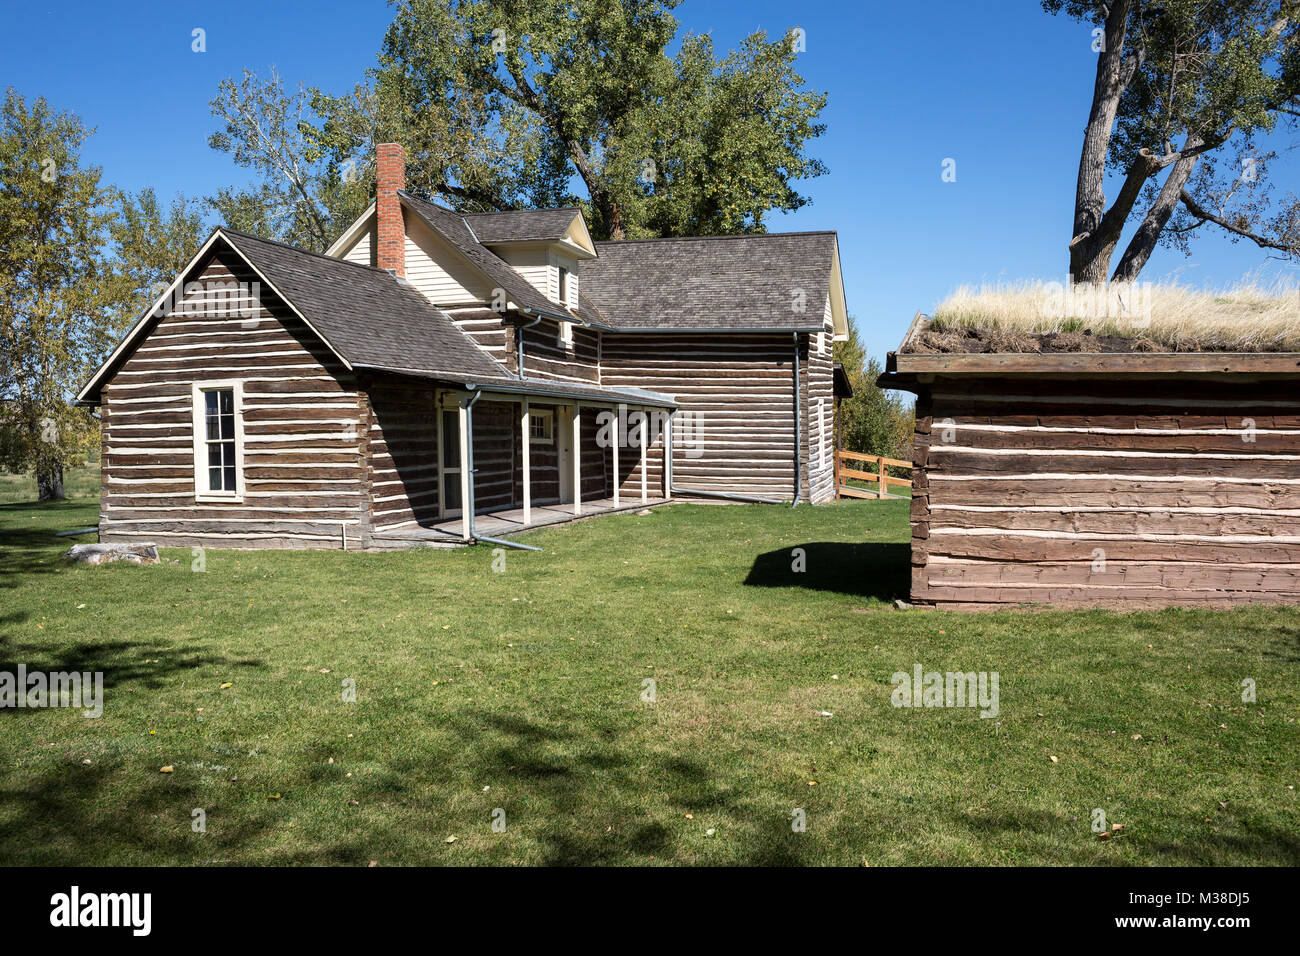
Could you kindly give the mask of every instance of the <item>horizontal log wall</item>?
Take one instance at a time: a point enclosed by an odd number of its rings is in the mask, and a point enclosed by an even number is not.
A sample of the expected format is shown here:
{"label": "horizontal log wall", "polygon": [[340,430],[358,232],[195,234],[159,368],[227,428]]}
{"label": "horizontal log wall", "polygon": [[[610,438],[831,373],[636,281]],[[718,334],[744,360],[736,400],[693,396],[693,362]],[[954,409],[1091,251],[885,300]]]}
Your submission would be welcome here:
{"label": "horizontal log wall", "polygon": [[515,368],[513,328],[503,323],[503,316],[490,308],[471,306],[444,310],[457,326],[479,345],[488,355],[511,371]]}
{"label": "horizontal log wall", "polygon": [[573,330],[573,343],[571,347],[559,342],[559,322],[544,318],[539,324],[523,328],[524,356],[524,374],[528,378],[564,381],[589,385],[599,383],[599,332],[576,324]]}
{"label": "horizontal log wall", "polygon": [[794,444],[793,337],[788,333],[755,334],[711,333],[604,333],[601,350],[602,385],[642,388],[674,396],[680,406],[673,440],[673,482],[680,487],[790,500],[794,489]]}
{"label": "horizontal log wall", "polygon": [[368,432],[371,520],[376,530],[387,530],[437,520],[439,511],[438,471],[438,413],[435,391],[431,386],[403,384],[393,381],[378,381],[369,385],[367,395],[370,411]]}
{"label": "horizontal log wall", "polygon": [[804,484],[805,499],[814,503],[823,503],[835,499],[834,460],[833,327],[828,298],[822,333],[803,338],[807,344],[804,352],[806,365],[804,409],[804,441],[806,466]]}
{"label": "horizontal log wall", "polygon": [[473,411],[475,510],[479,512],[513,508],[517,502],[514,485],[514,477],[517,471],[516,462],[521,453],[520,434],[518,424],[519,405],[513,403],[484,401],[475,404]]}
{"label": "horizontal log wall", "polygon": [[913,501],[913,600],[933,604],[997,604],[1018,603],[1158,605],[1245,601],[1300,602],[1300,395],[1295,382],[1200,382],[1183,375],[1159,380],[1041,382],[939,379],[918,398]]}
{"label": "horizontal log wall", "polygon": [[[262,301],[232,299],[224,290],[232,283],[257,283],[238,258],[226,253],[203,265],[198,284],[172,313],[159,320],[104,388],[102,401],[103,443],[100,536],[105,543],[153,540],[168,546],[286,547],[341,547],[344,525],[351,541],[359,543],[366,517],[360,437],[361,406],[356,383],[314,334],[262,285]],[[245,495],[242,502],[196,501],[192,384],[218,380],[242,381]]]}

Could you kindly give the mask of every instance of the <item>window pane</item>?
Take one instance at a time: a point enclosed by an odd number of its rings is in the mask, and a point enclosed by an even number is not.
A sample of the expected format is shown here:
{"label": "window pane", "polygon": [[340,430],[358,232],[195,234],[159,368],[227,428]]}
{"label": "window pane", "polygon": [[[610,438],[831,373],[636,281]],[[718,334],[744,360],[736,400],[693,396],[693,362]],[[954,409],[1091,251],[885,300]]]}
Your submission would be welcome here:
{"label": "window pane", "polygon": [[218,397],[217,392],[213,391],[204,392],[205,400],[205,406],[206,414],[210,417],[215,416],[218,412]]}
{"label": "window pane", "polygon": [[220,405],[220,413],[223,415],[233,415],[233,390],[222,390],[218,392]]}
{"label": "window pane", "polygon": [[233,414],[223,414],[220,418],[221,435],[219,436],[224,440],[229,440],[234,438],[234,418]]}
{"label": "window pane", "polygon": [[223,490],[232,492],[236,490],[235,473],[235,468],[233,464],[224,468],[225,480],[225,484]]}
{"label": "window pane", "polygon": [[208,465],[211,467],[219,467],[223,464],[221,450],[223,446],[219,443],[209,443],[208,448]]}
{"label": "window pane", "polygon": [[209,490],[216,491],[221,490],[222,470],[220,467],[212,467],[208,469],[209,479]]}
{"label": "window pane", "polygon": [[445,481],[444,493],[446,498],[445,507],[446,510],[455,510],[461,508],[459,475],[455,476],[446,476]]}

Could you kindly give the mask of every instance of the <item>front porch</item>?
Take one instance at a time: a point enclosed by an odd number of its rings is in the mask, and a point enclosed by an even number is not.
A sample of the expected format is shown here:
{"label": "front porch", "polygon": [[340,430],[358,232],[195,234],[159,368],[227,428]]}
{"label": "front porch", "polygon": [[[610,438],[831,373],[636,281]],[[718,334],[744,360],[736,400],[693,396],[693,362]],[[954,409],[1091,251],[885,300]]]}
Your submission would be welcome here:
{"label": "front porch", "polygon": [[671,408],[637,401],[658,396],[575,384],[529,381],[482,387],[447,388],[401,384],[385,390],[371,389],[374,426],[370,430],[372,524],[363,546],[377,551],[411,547],[455,547],[579,519],[662,505],[671,498]]}
{"label": "front porch", "polygon": [[[532,505],[527,520],[523,508],[513,508],[481,513],[475,517],[475,533],[480,536],[495,537],[525,533],[539,528],[583,520],[599,516],[638,511],[671,503],[670,498],[656,497],[646,499],[622,497],[617,501],[611,497],[582,501],[580,513],[575,514],[571,504]],[[398,550],[417,547],[461,547],[469,544],[463,537],[463,525],[460,517],[443,520],[431,521],[373,532],[369,550]]]}

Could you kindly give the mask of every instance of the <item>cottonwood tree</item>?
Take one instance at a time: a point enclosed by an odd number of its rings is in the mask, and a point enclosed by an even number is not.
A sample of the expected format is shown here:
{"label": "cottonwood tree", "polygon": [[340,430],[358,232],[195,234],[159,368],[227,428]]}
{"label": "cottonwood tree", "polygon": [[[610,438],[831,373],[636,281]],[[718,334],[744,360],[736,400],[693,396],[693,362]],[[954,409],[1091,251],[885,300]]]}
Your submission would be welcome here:
{"label": "cottonwood tree", "polygon": [[[1257,151],[1259,138],[1300,116],[1300,4],[1295,0],[1042,0],[1044,9],[1093,24],[1097,63],[1093,97],[1080,156],[1070,252],[1070,273],[1075,282],[1104,283],[1126,224],[1136,216],[1139,222],[1111,277],[1114,281],[1134,281],[1160,242],[1186,251],[1188,237],[1206,225],[1224,231],[1235,241],[1245,239],[1284,256],[1300,255],[1300,202],[1292,191],[1280,195],[1267,173],[1275,153]],[[1104,188],[1107,171],[1122,177],[1120,190],[1108,207]]]}
{"label": "cottonwood tree", "polygon": [[[735,51],[719,58],[707,36],[683,35],[676,57],[666,52],[678,37],[677,0],[535,0],[529,3],[480,0],[402,0],[385,37],[378,64],[363,83],[343,97],[314,92],[309,102],[288,96],[274,83],[225,81],[214,106],[226,127],[212,142],[263,176],[260,190],[223,194],[217,208],[279,238],[303,236],[318,249],[364,207],[373,191],[374,143],[395,140],[407,146],[407,188],[466,211],[583,204],[596,238],[759,231],[771,210],[795,210],[808,202],[793,184],[826,171],[804,148],[825,129],[817,120],[827,97],[807,90],[796,70],[797,43],[754,33]],[[587,195],[573,194],[576,181]]]}
{"label": "cottonwood tree", "polygon": [[373,186],[373,171],[369,178],[370,192],[364,177],[352,166],[332,163],[309,137],[312,94],[301,86],[290,92],[274,68],[264,78],[246,68],[238,84],[231,77],[221,81],[209,107],[223,126],[209,137],[209,145],[217,151],[230,153],[236,164],[254,172],[258,181],[246,187],[223,187],[206,202],[231,227],[319,251],[326,249],[335,236],[367,207]]}
{"label": "cottonwood tree", "polygon": [[101,253],[112,210],[110,193],[100,187],[101,170],[80,164],[80,147],[91,133],[74,114],[53,112],[42,97],[29,104],[14,89],[9,89],[0,108],[0,401],[0,466],[15,471],[35,470],[40,500],[63,497],[63,468],[83,461],[98,432],[90,414],[69,404],[73,392],[88,376],[116,334],[110,318],[114,310],[111,276]]}
{"label": "cottonwood tree", "polygon": [[119,330],[134,322],[172,282],[198,250],[205,231],[202,212],[195,203],[182,196],[175,197],[169,206],[163,207],[152,188],[147,188],[134,195],[115,191],[115,215],[108,227],[112,248],[112,257],[109,263],[113,282],[112,297],[119,307],[114,324]]}

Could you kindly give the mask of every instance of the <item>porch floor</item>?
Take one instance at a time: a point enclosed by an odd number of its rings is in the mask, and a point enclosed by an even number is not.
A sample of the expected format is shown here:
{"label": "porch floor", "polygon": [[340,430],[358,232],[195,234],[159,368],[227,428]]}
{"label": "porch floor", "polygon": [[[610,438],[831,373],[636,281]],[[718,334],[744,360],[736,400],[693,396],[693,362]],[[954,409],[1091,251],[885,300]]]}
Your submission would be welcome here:
{"label": "porch floor", "polygon": [[[475,532],[491,537],[499,537],[602,515],[635,511],[668,503],[670,499],[652,497],[643,503],[638,495],[620,496],[619,506],[615,507],[613,498],[589,499],[581,502],[581,515],[574,515],[571,504],[532,505],[531,521],[525,525],[522,507],[478,514],[475,518]],[[371,549],[389,549],[409,547],[452,547],[463,546],[461,517],[447,519],[374,532],[371,537]]]}

